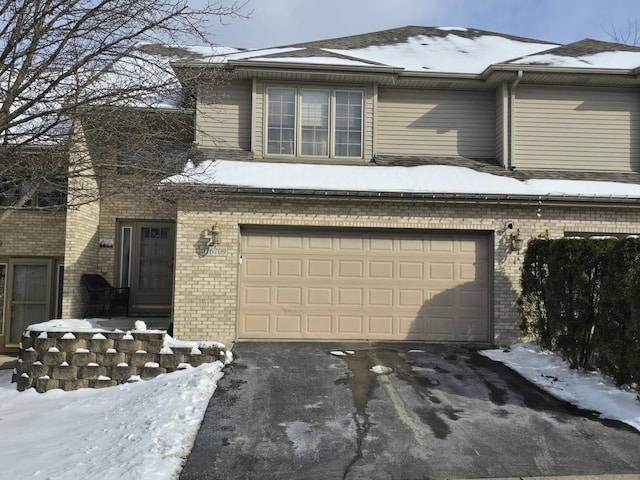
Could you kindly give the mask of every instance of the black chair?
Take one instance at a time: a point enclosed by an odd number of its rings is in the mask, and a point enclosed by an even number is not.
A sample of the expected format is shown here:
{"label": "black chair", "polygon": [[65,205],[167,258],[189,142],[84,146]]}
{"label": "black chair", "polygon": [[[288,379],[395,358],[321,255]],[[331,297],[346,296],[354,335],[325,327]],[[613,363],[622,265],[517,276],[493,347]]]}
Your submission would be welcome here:
{"label": "black chair", "polygon": [[81,279],[89,295],[90,301],[84,313],[84,318],[87,318],[88,314],[92,309],[95,310],[94,315],[101,315],[108,314],[109,319],[114,312],[124,312],[128,317],[129,309],[129,287],[118,288],[113,287],[100,274],[83,274]]}

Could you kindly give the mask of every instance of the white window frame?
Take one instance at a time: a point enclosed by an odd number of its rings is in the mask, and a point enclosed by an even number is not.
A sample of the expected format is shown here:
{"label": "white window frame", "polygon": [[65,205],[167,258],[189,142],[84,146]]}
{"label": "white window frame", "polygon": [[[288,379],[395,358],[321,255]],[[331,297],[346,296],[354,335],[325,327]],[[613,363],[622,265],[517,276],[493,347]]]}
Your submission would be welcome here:
{"label": "white window frame", "polygon": [[[311,85],[302,87],[286,85],[270,85],[265,88],[264,110],[265,112],[263,133],[264,137],[264,157],[318,158],[327,159],[334,158],[355,160],[364,158],[364,136],[365,94],[364,89],[315,86]],[[311,91],[324,91],[329,92],[329,101],[328,150],[327,155],[302,155],[302,94],[304,90]],[[286,89],[294,91],[295,99],[295,132],[294,137],[295,141],[292,154],[274,153],[269,153],[269,93],[270,89]],[[361,94],[360,117],[360,156],[348,156],[336,155],[336,93],[357,93]]]}

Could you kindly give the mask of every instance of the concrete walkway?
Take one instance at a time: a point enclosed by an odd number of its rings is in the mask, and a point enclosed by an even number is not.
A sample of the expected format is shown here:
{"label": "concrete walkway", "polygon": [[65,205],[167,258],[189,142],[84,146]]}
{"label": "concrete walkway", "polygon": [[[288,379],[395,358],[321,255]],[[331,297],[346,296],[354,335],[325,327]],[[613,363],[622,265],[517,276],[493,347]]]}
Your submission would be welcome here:
{"label": "concrete walkway", "polygon": [[[451,345],[280,343],[238,343],[234,349],[236,360],[228,367],[211,401],[191,454],[182,473],[181,480],[232,479],[367,479],[414,479],[511,478],[564,476],[625,475],[640,479],[640,433],[624,424],[601,420],[589,412],[581,411],[554,399],[502,365],[482,357],[470,348]],[[379,376],[369,370],[378,364],[393,370]],[[335,350],[351,350],[355,353],[340,357],[330,354]]]}

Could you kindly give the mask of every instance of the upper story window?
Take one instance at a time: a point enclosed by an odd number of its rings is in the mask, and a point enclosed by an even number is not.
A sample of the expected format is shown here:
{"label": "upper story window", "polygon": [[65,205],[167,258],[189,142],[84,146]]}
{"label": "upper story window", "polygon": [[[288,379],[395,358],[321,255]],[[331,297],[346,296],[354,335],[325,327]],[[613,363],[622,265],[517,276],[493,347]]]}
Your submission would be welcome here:
{"label": "upper story window", "polygon": [[362,157],[362,143],[363,93],[359,91],[348,91],[329,89],[297,88],[267,88],[267,154],[276,155],[327,157]]}

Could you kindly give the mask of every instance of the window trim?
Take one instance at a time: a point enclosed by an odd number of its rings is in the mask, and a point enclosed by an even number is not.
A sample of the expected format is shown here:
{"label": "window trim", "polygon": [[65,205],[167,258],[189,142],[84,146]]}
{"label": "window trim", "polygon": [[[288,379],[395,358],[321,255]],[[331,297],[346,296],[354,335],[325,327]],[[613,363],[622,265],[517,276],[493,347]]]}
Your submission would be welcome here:
{"label": "window trim", "polygon": [[[358,160],[364,158],[365,147],[364,142],[364,136],[366,96],[366,90],[362,88],[329,87],[318,85],[295,86],[278,84],[265,85],[264,92],[264,112],[263,135],[263,156],[268,157],[278,157],[312,159],[343,159]],[[302,155],[302,94],[303,90],[312,91],[329,91],[328,155]],[[293,90],[295,102],[295,125],[293,154],[269,153],[269,93],[270,89]],[[359,93],[361,97],[360,112],[360,156],[350,156],[336,155],[336,93]]]}

